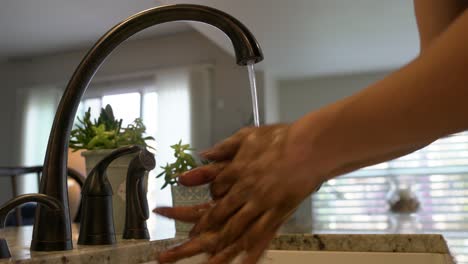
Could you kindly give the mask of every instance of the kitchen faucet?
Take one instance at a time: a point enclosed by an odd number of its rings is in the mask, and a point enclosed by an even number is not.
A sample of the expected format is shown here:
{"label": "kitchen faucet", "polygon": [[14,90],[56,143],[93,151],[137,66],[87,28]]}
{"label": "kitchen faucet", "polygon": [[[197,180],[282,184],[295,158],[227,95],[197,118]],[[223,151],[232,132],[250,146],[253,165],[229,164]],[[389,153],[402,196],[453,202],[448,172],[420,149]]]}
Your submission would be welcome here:
{"label": "kitchen faucet", "polygon": [[55,116],[48,143],[39,192],[58,199],[62,205],[64,210],[52,210],[41,205],[37,207],[31,249],[37,251],[72,250],[72,239],[70,218],[68,204],[67,181],[66,173],[68,144],[71,130],[78,106],[92,78],[106,58],[117,46],[134,34],[144,29],[157,24],[174,21],[195,21],[207,23],[223,31],[230,39],[234,47],[237,64],[244,65],[261,61],[263,57],[260,47],[255,38],[243,24],[231,16],[221,11],[205,6],[183,4],[163,6],[149,9],[136,14],[123,21],[114,27],[98,40],[81,62],[72,76],[62,97]]}
{"label": "kitchen faucet", "polygon": [[[24,194],[13,198],[1,206],[0,207],[0,228],[4,228],[6,219],[10,211],[20,205],[26,203],[31,202],[35,202],[39,204],[43,204],[44,205],[51,210],[56,211],[63,211],[63,207],[59,200],[53,197],[47,195],[41,194]],[[0,238],[0,259],[10,258],[11,256],[6,239]]]}

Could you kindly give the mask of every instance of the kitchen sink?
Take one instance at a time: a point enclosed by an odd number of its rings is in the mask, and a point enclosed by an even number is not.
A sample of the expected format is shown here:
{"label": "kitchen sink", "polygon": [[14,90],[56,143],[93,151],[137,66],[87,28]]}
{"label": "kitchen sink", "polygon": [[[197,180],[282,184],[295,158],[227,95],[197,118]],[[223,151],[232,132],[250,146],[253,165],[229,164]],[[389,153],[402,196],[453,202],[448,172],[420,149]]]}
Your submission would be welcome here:
{"label": "kitchen sink", "polygon": [[[331,264],[377,264],[392,264],[396,263],[401,264],[449,264],[453,263],[448,255],[435,253],[403,253],[381,252],[343,252],[321,251],[300,251],[278,250],[269,250],[259,264],[288,264],[292,263],[297,264],[318,264],[322,263]],[[193,257],[176,262],[175,264],[202,264],[208,258],[204,255],[198,255]],[[242,264],[238,259],[233,262],[233,264]],[[154,261],[152,262],[147,262],[146,264],[154,263],[155,264],[159,262]]]}

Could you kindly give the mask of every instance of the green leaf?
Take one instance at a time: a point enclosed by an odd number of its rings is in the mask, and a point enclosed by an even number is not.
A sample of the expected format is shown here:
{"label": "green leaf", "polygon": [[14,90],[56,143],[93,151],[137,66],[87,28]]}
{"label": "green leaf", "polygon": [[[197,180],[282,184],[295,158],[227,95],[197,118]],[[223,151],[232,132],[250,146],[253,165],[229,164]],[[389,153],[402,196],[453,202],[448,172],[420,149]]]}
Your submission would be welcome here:
{"label": "green leaf", "polygon": [[194,168],[198,167],[195,158],[188,152],[194,150],[190,146],[190,144],[182,144],[182,140],[178,140],[180,141],[176,144],[169,146],[174,150],[173,155],[175,157],[175,161],[163,167],[160,167],[164,170],[156,177],[160,177],[164,175],[165,182],[164,186],[177,184],[178,177],[183,173]]}
{"label": "green leaf", "polygon": [[111,106],[106,104],[106,107],[101,109],[100,115],[97,120],[91,120],[91,108],[88,109],[82,119],[78,116],[76,128],[71,131],[70,140],[70,147],[75,151],[79,149],[86,149],[90,150],[97,149],[111,149],[134,144],[153,149],[146,142],[149,140],[154,140],[154,137],[144,136],[146,128],[140,118],[135,119],[134,122],[125,128],[122,128],[122,119],[116,119]]}

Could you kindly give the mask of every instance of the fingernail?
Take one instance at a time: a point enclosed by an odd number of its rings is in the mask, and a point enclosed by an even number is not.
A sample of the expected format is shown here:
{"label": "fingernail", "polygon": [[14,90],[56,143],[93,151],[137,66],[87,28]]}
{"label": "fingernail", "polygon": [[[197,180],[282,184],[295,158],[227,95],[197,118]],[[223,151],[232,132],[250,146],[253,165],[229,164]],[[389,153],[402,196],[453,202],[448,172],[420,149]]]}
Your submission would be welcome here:
{"label": "fingernail", "polygon": [[194,177],[194,173],[196,173],[196,169],[192,169],[192,170],[181,173],[177,179],[178,184],[180,184],[186,186],[190,185],[189,183],[191,178]]}
{"label": "fingernail", "polygon": [[205,158],[208,156],[211,156],[214,152],[211,150],[207,150],[200,152],[199,155]]}
{"label": "fingernail", "polygon": [[187,171],[184,172],[179,175],[179,177],[184,177],[188,175],[189,174],[193,173],[196,169],[197,168]]}

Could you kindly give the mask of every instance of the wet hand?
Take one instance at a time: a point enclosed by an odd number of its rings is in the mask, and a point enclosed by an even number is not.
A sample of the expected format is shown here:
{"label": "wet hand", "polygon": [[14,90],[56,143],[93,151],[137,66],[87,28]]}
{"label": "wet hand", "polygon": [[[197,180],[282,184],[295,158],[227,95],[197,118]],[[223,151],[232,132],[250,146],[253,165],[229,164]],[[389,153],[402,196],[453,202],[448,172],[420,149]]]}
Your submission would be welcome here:
{"label": "wet hand", "polygon": [[319,173],[314,173],[313,165],[300,163],[303,159],[296,156],[288,144],[289,140],[288,135],[289,125],[277,125],[244,129],[208,151],[204,153],[204,157],[216,162],[187,173],[180,178],[180,182],[185,185],[196,185],[211,182],[211,191],[215,202],[196,207],[176,208],[161,208],[156,211],[161,214],[176,219],[196,223],[190,234],[189,241],[160,255],[160,262],[165,263],[170,262],[204,252],[211,254],[208,263],[228,263],[240,253],[245,253],[244,263],[256,263],[281,225],[295,210],[301,201],[305,198],[321,184],[322,180]]}

